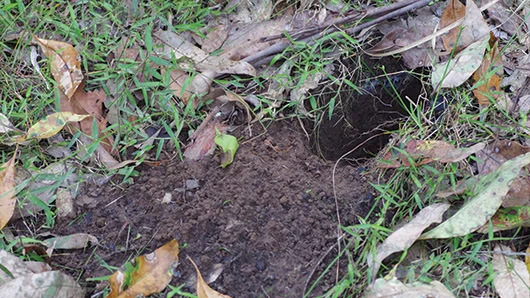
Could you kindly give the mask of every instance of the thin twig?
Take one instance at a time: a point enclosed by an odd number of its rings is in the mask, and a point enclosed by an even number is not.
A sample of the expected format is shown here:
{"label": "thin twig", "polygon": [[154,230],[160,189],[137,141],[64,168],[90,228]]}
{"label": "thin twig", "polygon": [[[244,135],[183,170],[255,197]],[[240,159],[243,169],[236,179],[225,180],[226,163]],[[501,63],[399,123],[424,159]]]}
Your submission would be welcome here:
{"label": "thin twig", "polygon": [[[391,51],[383,53],[367,53],[368,55],[376,57],[382,57],[389,56],[401,53],[418,46],[436,37],[446,33],[462,24],[465,18],[466,17],[459,19],[447,26],[431,34],[404,47]],[[500,0],[495,0],[486,4],[480,8],[481,12],[489,8]]]}
{"label": "thin twig", "polygon": [[[375,24],[396,16],[400,15],[412,10],[428,5],[431,0],[426,0],[416,1],[411,0],[403,2],[398,2],[382,8],[374,8],[366,11],[366,13],[343,18],[335,21],[332,25],[327,27],[319,32],[303,39],[296,40],[310,44],[322,37],[337,31],[339,29],[337,25],[345,22],[346,21],[359,21],[366,18],[375,17],[382,14],[385,14],[379,17],[374,20],[361,24],[347,30],[346,32],[351,35],[356,33]],[[291,43],[287,41],[281,41],[265,49],[247,57],[243,61],[247,62],[256,67],[267,63],[271,61],[273,57],[270,57],[284,51]]]}

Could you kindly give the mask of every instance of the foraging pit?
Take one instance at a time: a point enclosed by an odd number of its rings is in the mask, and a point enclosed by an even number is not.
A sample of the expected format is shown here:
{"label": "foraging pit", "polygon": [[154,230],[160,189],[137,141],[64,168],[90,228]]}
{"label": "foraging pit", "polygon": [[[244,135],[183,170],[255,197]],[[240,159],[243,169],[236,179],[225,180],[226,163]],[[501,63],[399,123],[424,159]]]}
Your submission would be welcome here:
{"label": "foraging pit", "polygon": [[[351,80],[358,89],[349,88],[345,91],[341,91],[336,100],[337,104],[330,119],[326,113],[314,127],[312,137],[313,151],[328,160],[336,160],[347,153],[347,158],[367,158],[375,156],[386,144],[390,137],[389,131],[398,129],[400,119],[408,115],[407,110],[411,109],[412,103],[416,103],[423,87],[419,79],[405,69],[400,60],[394,58],[372,59],[368,57],[362,57],[362,67],[355,66],[352,60],[342,62],[351,69],[363,69],[352,76]],[[321,103],[328,103],[330,98],[321,98]]]}

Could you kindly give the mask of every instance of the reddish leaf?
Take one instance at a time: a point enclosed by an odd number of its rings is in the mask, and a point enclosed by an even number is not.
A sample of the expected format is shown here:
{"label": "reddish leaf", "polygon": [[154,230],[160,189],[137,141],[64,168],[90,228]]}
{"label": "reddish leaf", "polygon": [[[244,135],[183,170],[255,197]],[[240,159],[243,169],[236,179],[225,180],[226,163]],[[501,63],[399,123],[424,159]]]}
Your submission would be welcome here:
{"label": "reddish leaf", "polygon": [[473,90],[473,93],[478,100],[479,105],[490,105],[490,99],[496,99],[503,93],[500,86],[501,80],[501,76],[503,72],[503,66],[497,39],[491,33],[490,42],[491,47],[484,57],[481,65],[473,75],[474,82],[477,82],[477,88]]}
{"label": "reddish leaf", "polygon": [[449,31],[446,35],[442,36],[444,46],[447,51],[451,51],[456,47],[455,51],[458,52],[484,37],[489,32],[489,28],[482,15],[480,10],[473,1],[467,1],[467,6],[465,6],[458,0],[450,0],[443,12],[440,22],[440,27],[443,28],[451,24],[460,19],[464,18],[462,25]]}
{"label": "reddish leaf", "polygon": [[[105,131],[107,125],[107,121],[105,117],[103,117],[103,103],[106,97],[105,92],[101,89],[89,92],[84,92],[82,84],[71,98],[69,100],[63,93],[60,100],[61,110],[62,112],[69,111],[78,114],[89,114],[95,117],[98,129],[98,138],[102,139],[101,144],[107,152],[112,152],[113,144],[113,139],[111,135]],[[93,118],[91,117],[78,122],[75,126],[88,136],[92,136],[92,132]]]}
{"label": "reddish leaf", "polygon": [[[446,27],[465,16],[465,6],[458,0],[450,0],[447,5],[442,14],[440,21],[440,27],[442,28]],[[455,28],[451,30],[445,35],[441,37],[445,48],[448,52],[452,50],[460,34],[460,28]],[[456,51],[461,50],[460,48]]]}
{"label": "reddish leaf", "polygon": [[215,149],[215,143],[216,131],[223,133],[225,133],[227,129],[227,126],[219,121],[220,120],[216,118],[212,119],[215,113],[215,110],[210,113],[210,114],[196,130],[191,137],[192,141],[187,145],[184,153],[184,157],[189,160],[200,160],[206,156],[212,154]]}

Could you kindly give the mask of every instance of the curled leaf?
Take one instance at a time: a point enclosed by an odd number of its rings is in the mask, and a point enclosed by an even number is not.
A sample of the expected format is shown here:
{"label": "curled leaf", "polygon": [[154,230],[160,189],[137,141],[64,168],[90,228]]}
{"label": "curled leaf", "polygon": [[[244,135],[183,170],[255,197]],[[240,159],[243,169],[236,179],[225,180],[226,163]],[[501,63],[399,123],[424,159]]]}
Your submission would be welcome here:
{"label": "curled leaf", "polygon": [[237,139],[232,135],[221,133],[218,129],[216,132],[215,142],[221,149],[223,153],[221,160],[221,167],[225,167],[229,165],[233,162],[234,157],[239,146]]}
{"label": "curled leaf", "polygon": [[197,266],[189,256],[188,255],[188,260],[192,263],[197,273],[197,294],[198,298],[230,298],[230,296],[222,294],[210,288],[209,286],[204,280]]}
{"label": "curled leaf", "polygon": [[80,56],[73,46],[67,43],[58,41],[42,39],[35,37],[34,38],[40,46],[47,57],[51,59],[50,66],[51,64],[51,71],[52,75],[58,84],[60,90],[66,94],[70,99],[72,97],[83,80],[83,76],[80,65]]}
{"label": "curled leaf", "polygon": [[58,133],[69,122],[77,122],[83,120],[91,115],[81,115],[75,114],[71,112],[58,112],[49,115],[43,119],[39,121],[30,127],[25,137],[21,137],[17,139],[17,142],[21,142],[30,139],[41,139],[48,138]]}

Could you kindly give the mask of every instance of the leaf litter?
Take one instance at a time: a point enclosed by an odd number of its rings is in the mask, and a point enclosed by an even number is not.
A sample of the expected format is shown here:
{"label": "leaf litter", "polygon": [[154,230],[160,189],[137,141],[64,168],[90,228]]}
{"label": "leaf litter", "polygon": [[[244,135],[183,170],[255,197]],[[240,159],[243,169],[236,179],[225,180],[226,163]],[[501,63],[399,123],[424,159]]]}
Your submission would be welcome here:
{"label": "leaf litter", "polygon": [[[194,37],[201,47],[197,47],[184,37],[172,35],[168,39],[163,31],[153,34],[165,45],[155,44],[154,49],[163,49],[159,53],[167,59],[178,58],[180,70],[171,70],[172,80],[178,84],[172,86],[175,95],[185,102],[208,94],[216,76],[224,74],[242,74],[250,76],[257,75],[255,67],[250,62],[255,54],[271,48],[276,42],[263,42],[264,38],[290,30],[290,23],[281,18],[269,20],[271,9],[268,1],[261,1],[260,8],[254,12],[251,8],[239,7],[239,15],[238,34],[222,26],[209,32],[203,41],[200,36]],[[492,66],[499,68],[499,49],[492,45],[484,60],[484,53],[487,47],[484,35],[490,35],[479,9],[471,2],[463,9],[457,0],[451,2],[442,15],[442,28],[463,17],[463,28],[455,28],[442,38],[445,50],[457,54],[446,63],[435,66],[437,77],[432,84],[451,88],[465,83],[472,75],[475,82],[486,81],[483,85],[478,84],[475,94],[481,104],[498,97],[489,93],[493,87],[496,91],[500,91],[500,76],[490,74]],[[52,59],[52,74],[68,100],[60,99],[65,112],[77,110],[89,113],[97,128],[94,134],[94,124],[80,121],[77,128],[89,136],[96,136],[103,139],[100,157],[106,154],[107,166],[116,167],[120,164],[112,156],[115,150],[111,134],[106,131],[107,120],[104,116],[101,107],[103,93],[88,93],[83,90],[83,79],[78,66],[72,57],[78,56],[72,46],[64,43],[35,38],[47,56]],[[481,150],[477,146],[470,152],[463,152],[436,141],[418,141],[424,143],[414,149],[419,151],[405,153],[397,158],[397,166],[409,166],[409,158],[412,153],[421,159],[419,165],[429,162],[458,162]],[[197,131],[206,135],[194,134],[185,156],[190,159],[199,160],[212,153],[214,135],[212,131],[225,128],[221,122],[211,122],[209,118]],[[489,188],[499,187],[503,192],[493,194],[492,206],[501,201],[505,190],[508,191],[509,182],[487,181],[486,176],[479,182]],[[506,164],[513,166],[510,160],[498,169],[493,170],[494,176],[498,174],[510,181],[514,179],[516,175],[503,172]],[[427,65],[427,59],[433,61],[432,56],[422,56],[422,58],[411,58],[411,65]],[[317,19],[317,26],[325,23],[327,15],[326,10],[320,10],[317,17],[308,20]],[[391,42],[399,47],[407,42],[394,38]],[[219,56],[211,54],[222,46],[223,50]],[[397,35],[406,31],[394,31],[385,35]],[[453,153],[444,156],[444,148]],[[383,50],[393,49],[391,45],[382,47]],[[55,133],[46,132],[42,135],[48,137]],[[317,86],[320,79],[316,79],[313,86]],[[286,14],[285,19],[289,20],[292,16]],[[434,146],[435,152],[430,148],[424,146]],[[474,68],[479,68],[479,72],[474,72]],[[491,216],[489,208],[486,216]],[[240,42],[250,36],[246,42]],[[473,230],[466,228],[468,233]],[[253,26],[246,26],[245,22]]]}

